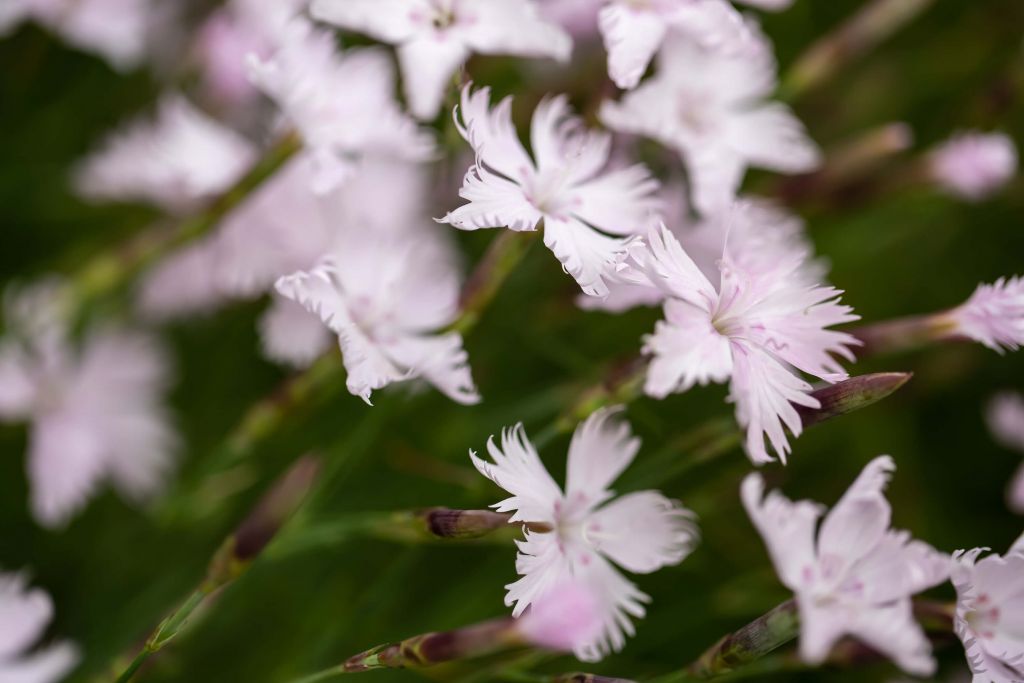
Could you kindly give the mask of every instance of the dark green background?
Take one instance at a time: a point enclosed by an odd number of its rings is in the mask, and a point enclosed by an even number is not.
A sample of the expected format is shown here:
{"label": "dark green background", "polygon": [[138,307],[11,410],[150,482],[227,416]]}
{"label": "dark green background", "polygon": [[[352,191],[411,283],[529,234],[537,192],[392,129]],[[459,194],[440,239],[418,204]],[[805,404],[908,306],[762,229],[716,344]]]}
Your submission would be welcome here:
{"label": "dark green background", "polygon": [[[174,522],[132,509],[105,492],[62,533],[38,528],[27,514],[23,427],[0,428],[0,567],[29,569],[58,605],[52,633],[79,642],[86,657],[74,680],[102,680],[111,659],[128,650],[200,579],[209,556],[263,488],[295,457],[314,448],[328,459],[328,481],[286,540],[301,536],[304,525],[344,521],[365,512],[431,505],[478,507],[498,500],[502,493],[470,471],[466,450],[483,448],[487,436],[520,419],[535,434],[560,410],[573,388],[598,379],[612,360],[633,354],[658,313],[643,309],[619,317],[577,311],[572,303],[576,288],[547,251],[535,245],[467,342],[484,404],[463,408],[435,393],[381,392],[372,409],[340,388],[260,450],[247,469],[255,483],[242,494],[224,497],[221,514]],[[259,563],[141,675],[141,681],[280,681],[327,666],[379,642],[504,614],[503,585],[515,579],[512,545],[415,546],[354,538]],[[954,345],[857,364],[850,371],[913,370],[915,380],[885,403],[814,429],[797,441],[789,468],[766,467],[768,479],[791,495],[833,503],[868,459],[891,453],[900,466],[890,491],[897,525],[945,550],[985,545],[1004,550],[1023,526],[1005,507],[1003,489],[1022,458],[995,445],[983,425],[982,404],[997,390],[1023,387],[1024,359],[975,346]],[[26,27],[0,45],[0,203],[3,213],[0,277],[6,282],[53,271],[68,273],[87,256],[146,226],[156,215],[146,208],[85,206],[69,194],[67,170],[112,125],[151,103],[162,87],[144,72],[118,76],[97,59],[68,50],[36,27]],[[924,17],[795,105],[815,138],[826,150],[873,126],[890,121],[909,121],[922,151],[960,127],[1000,128],[1024,142],[1024,5],[1018,0],[940,0]],[[922,188],[893,192],[914,153],[898,158],[871,181],[825,206],[807,207],[811,237],[833,266],[831,278],[866,321],[945,308],[965,300],[977,283],[1022,271],[1024,181],[984,204],[966,205]],[[705,541],[684,564],[636,580],[655,600],[627,649],[594,669],[640,679],[683,665],[718,638],[786,598],[759,539],[740,507],[736,488],[751,467],[739,451],[659,485],[699,513]],[[172,399],[185,442],[180,480],[194,484],[196,469],[249,405],[274,388],[286,373],[260,360],[254,324],[259,305],[238,305],[216,315],[167,328],[180,368]],[[501,93],[521,93],[520,116],[551,82],[569,89],[580,107],[592,106],[603,67],[598,59],[580,58],[571,73],[554,72],[548,63],[492,59],[474,61],[469,72]],[[644,441],[638,465],[671,439],[711,417],[730,414],[720,387],[659,401],[640,400],[628,411]],[[784,69],[815,39],[863,4],[849,0],[799,0],[791,11],[764,20]],[[859,670],[775,674],[775,680],[889,680],[898,672],[884,664]],[[458,234],[471,264],[497,233]],[[564,470],[565,437],[542,453],[554,472]],[[945,668],[962,667],[962,650],[956,643],[939,651]],[[416,672],[366,674],[379,682],[416,680]],[[427,674],[448,680],[468,680],[472,667]],[[579,667],[567,658],[542,665],[555,672]],[[436,216],[456,204],[450,196],[437,198]],[[452,477],[436,461],[458,468]]]}

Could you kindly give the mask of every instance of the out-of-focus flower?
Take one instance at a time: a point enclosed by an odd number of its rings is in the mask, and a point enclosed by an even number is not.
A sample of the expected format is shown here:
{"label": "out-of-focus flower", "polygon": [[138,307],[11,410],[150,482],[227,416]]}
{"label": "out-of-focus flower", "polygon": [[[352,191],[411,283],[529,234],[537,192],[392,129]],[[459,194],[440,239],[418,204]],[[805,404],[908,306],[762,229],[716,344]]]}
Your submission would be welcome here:
{"label": "out-of-focus flower", "polygon": [[568,580],[554,585],[543,595],[532,603],[530,607],[516,622],[517,631],[529,642],[536,646],[559,652],[572,652],[580,650],[600,638],[603,629],[602,612],[596,596],[580,582]]}
{"label": "out-of-focus flower", "polygon": [[545,19],[557,23],[572,35],[574,39],[585,39],[598,34],[598,13],[599,7],[604,0],[539,0],[539,6],[541,14]]}
{"label": "out-of-focus flower", "polygon": [[272,361],[300,368],[307,367],[318,357],[330,349],[333,340],[330,331],[321,319],[298,303],[278,295],[273,297],[270,307],[264,312],[259,322],[260,337],[264,356]]}
{"label": "out-of-focus flower", "polygon": [[678,33],[704,47],[745,59],[749,58],[752,52],[759,49],[742,15],[726,0],[654,0],[650,2],[637,2],[633,0],[610,0],[600,9],[599,24],[608,54],[608,68],[610,76],[619,88],[630,89],[636,87],[652,59],[670,33]]}
{"label": "out-of-focus flower", "polygon": [[[673,185],[674,192],[664,199],[664,218],[671,231],[700,270],[711,281],[719,276],[718,265],[728,240],[730,252],[738,265],[751,272],[773,269],[778,262],[799,258],[808,283],[821,282],[825,269],[821,263],[809,258],[812,250],[800,219],[767,201],[753,198],[739,200],[733,205],[702,220],[694,221],[689,218],[682,188]],[[625,260],[616,272],[616,279],[609,282],[610,294],[605,298],[580,296],[578,302],[583,309],[619,312],[638,306],[654,306],[662,303],[666,296],[663,290],[652,283],[635,263],[643,258],[644,246],[636,243],[629,248],[633,256]]]}
{"label": "out-of-focus flower", "polygon": [[993,554],[977,559],[987,548],[955,552],[952,579],[958,595],[955,625],[956,632],[964,644],[968,663],[974,675],[973,683],[1018,683],[1024,679],[1024,632],[1021,628],[1021,620],[1024,616],[1024,534],[1004,556]]}
{"label": "out-of-focus flower", "polygon": [[54,607],[49,595],[39,589],[29,589],[25,574],[0,573],[0,681],[7,683],[55,683],[64,678],[77,663],[79,656],[76,648],[70,643],[60,642],[34,652],[27,652],[42,636],[53,617]]}
{"label": "out-of-focus flower", "polygon": [[69,43],[84,50],[99,54],[118,70],[127,70],[137,67],[147,53],[155,9],[152,0],[5,0],[0,9],[0,36],[26,20],[33,20],[58,34]]}
{"label": "out-of-focus flower", "polygon": [[731,244],[727,246],[718,265],[719,275],[717,287],[705,276],[665,226],[651,232],[642,265],[650,281],[663,290],[667,298],[664,308],[665,320],[658,323],[653,334],[645,338],[644,352],[653,355],[645,385],[646,394],[659,398],[713,382],[730,382],[730,400],[737,404],[737,419],[747,430],[746,450],[755,464],[772,461],[765,444],[765,435],[782,462],[791,449],[783,425],[796,437],[802,432],[801,420],[794,406],[820,407],[797,370],[830,382],[847,377],[834,355],[854,360],[849,347],[858,343],[853,336],[827,328],[858,319],[850,307],[839,304],[840,290],[808,283],[802,271],[805,257],[797,252],[778,255],[775,264],[749,258],[745,264],[733,256]]}
{"label": "out-of-focus flower", "polygon": [[[415,161],[427,160],[434,154],[433,138],[402,111],[393,93],[395,78],[390,57],[380,48],[362,48],[339,52],[332,33],[295,18],[290,24],[280,46],[268,60],[253,54],[249,57],[250,77],[259,88],[277,103],[286,118],[302,135],[309,154],[318,167],[315,188],[320,192],[327,192],[345,181],[356,167],[355,162],[367,156],[387,157]],[[376,12],[388,14],[382,7]]]}
{"label": "out-of-focus flower", "polygon": [[[108,327],[90,331],[77,351],[69,341],[65,322],[55,304],[61,292],[48,287],[43,295],[31,290],[12,297],[6,318],[10,332],[0,344],[0,418],[6,421],[31,420],[28,462],[32,510],[39,523],[58,528],[79,510],[104,480],[108,480],[126,497],[140,503],[159,491],[173,462],[172,455],[177,439],[159,399],[166,389],[169,375],[166,358],[154,340],[143,334]],[[33,321],[18,315],[26,296],[46,310],[33,312]]]}
{"label": "out-of-focus flower", "polygon": [[994,283],[980,285],[966,302],[949,313],[954,334],[965,336],[1001,353],[1005,350],[1016,351],[1024,342],[1024,278],[1013,277],[1009,279],[1001,278]]}
{"label": "out-of-focus flower", "polygon": [[139,309],[149,320],[164,321],[198,313],[210,312],[228,299],[217,281],[217,262],[218,252],[211,240],[207,239],[185,247],[167,257],[147,272],[140,286],[137,305]]}
{"label": "out-of-focus flower", "polygon": [[422,378],[459,403],[472,404],[480,400],[472,379],[461,334],[439,332],[457,318],[460,278],[456,268],[439,242],[427,236],[354,233],[343,235],[329,256],[313,268],[278,279],[276,290],[283,296],[300,304],[338,336],[345,364],[349,391],[369,403],[372,391],[400,381]]}
{"label": "out-of-focus flower", "polygon": [[74,185],[81,195],[96,200],[140,201],[153,203],[168,211],[181,212],[193,209],[197,203],[227,189],[251,166],[255,157],[254,147],[241,136],[206,116],[181,96],[167,95],[161,102],[154,117],[134,121],[111,134],[74,172]]}
{"label": "out-of-focus flower", "polygon": [[1009,136],[1001,133],[990,133],[966,132],[955,135],[931,153],[928,168],[934,180],[945,190],[953,195],[969,201],[979,201],[993,194],[1000,189],[1016,174],[1018,163],[1018,153],[1013,141]]}
{"label": "out-of-focus flower", "polygon": [[666,40],[659,57],[657,74],[618,101],[606,101],[600,112],[600,119],[613,130],[647,136],[675,149],[681,154],[689,172],[693,201],[699,212],[712,213],[733,201],[748,166],[788,173],[806,172],[820,165],[820,153],[800,122],[784,104],[764,101],[776,88],[775,62],[767,45],[749,54],[738,55],[703,48],[692,40],[676,36]]}
{"label": "out-of-focus flower", "polygon": [[681,562],[693,548],[699,535],[691,513],[657,491],[639,491],[614,500],[610,485],[633,460],[641,445],[626,423],[614,419],[618,409],[606,409],[596,412],[577,428],[569,448],[567,482],[564,492],[549,475],[521,424],[503,432],[500,447],[491,439],[488,443],[489,462],[470,452],[473,463],[479,471],[513,496],[493,506],[500,512],[515,511],[509,521],[547,524],[553,530],[545,533],[524,530],[525,540],[519,543],[516,570],[523,577],[507,587],[506,605],[514,605],[513,616],[519,616],[543,598],[550,588],[568,580],[579,582],[596,596],[602,626],[597,638],[575,648],[576,656],[591,662],[623,647],[626,636],[635,633],[631,619],[645,616],[644,603],[651,599],[621,574],[614,564],[634,573],[647,573]]}
{"label": "out-of-focus flower", "polygon": [[215,98],[233,105],[249,103],[257,91],[249,79],[248,55],[252,54],[261,59],[269,59],[287,33],[287,27],[304,6],[302,0],[232,0],[209,16],[200,29],[195,42],[195,54],[200,64],[204,82]]}
{"label": "out-of-focus flower", "polygon": [[511,98],[506,98],[491,110],[489,103],[490,89],[482,88],[473,93],[468,85],[463,91],[459,130],[477,154],[477,163],[468,169],[460,195],[469,202],[440,220],[465,230],[503,226],[516,231],[533,231],[544,221],[544,242],[588,295],[607,296],[607,283],[616,262],[625,250],[626,236],[642,232],[657,205],[653,195],[658,186],[644,166],[637,165],[602,173],[610,154],[610,135],[586,129],[579,119],[571,115],[565,96],[544,100],[534,112],[531,129],[533,159],[524,148],[511,121]]}
{"label": "out-of-focus flower", "polygon": [[[994,397],[989,403],[987,411],[987,419],[990,430],[996,439],[1006,447],[1024,454],[1024,397],[1015,392],[1004,392]],[[1023,463],[1007,489],[1007,500],[1011,510],[1024,515],[1024,465]]]}
{"label": "out-of-focus flower", "polygon": [[452,77],[472,53],[543,57],[568,60],[573,42],[558,26],[542,19],[534,0],[313,0],[311,10],[315,17],[348,30],[357,31],[396,46],[403,77],[404,92],[410,109],[419,119],[431,119],[436,116]]}
{"label": "out-of-focus flower", "polygon": [[812,664],[821,664],[839,639],[846,635],[853,636],[892,659],[904,670],[915,675],[929,675],[936,669],[929,641],[913,617],[911,597],[948,579],[950,570],[949,558],[926,544],[912,539],[907,532],[890,529],[891,508],[883,493],[895,465],[890,457],[882,456],[873,460],[818,526],[824,507],[811,501],[792,502],[775,490],[765,496],[765,482],[759,474],[750,474],[742,484],[742,500],[751,519],[764,540],[781,581],[796,594],[801,624],[800,649],[802,660]]}

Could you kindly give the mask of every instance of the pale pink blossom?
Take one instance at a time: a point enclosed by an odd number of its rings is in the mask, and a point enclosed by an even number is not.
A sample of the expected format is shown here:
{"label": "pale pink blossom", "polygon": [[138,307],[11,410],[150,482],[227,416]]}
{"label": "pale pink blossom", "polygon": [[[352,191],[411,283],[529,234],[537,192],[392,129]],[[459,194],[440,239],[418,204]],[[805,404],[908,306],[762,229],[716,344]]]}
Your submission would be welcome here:
{"label": "pale pink blossom", "polygon": [[539,0],[540,13],[544,18],[561,26],[576,40],[585,39],[595,36],[598,32],[598,10],[604,0]]}
{"label": "pale pink blossom", "polygon": [[[776,262],[800,258],[807,283],[820,282],[826,270],[821,262],[810,258],[812,250],[801,220],[780,207],[764,200],[752,198],[741,199],[731,206],[699,220],[691,220],[682,188],[673,184],[669,196],[663,196],[664,221],[702,273],[710,280],[718,278],[718,265],[728,240],[732,256],[741,267],[751,272],[775,268]],[[631,255],[618,266],[614,279],[609,282],[609,295],[605,298],[581,296],[576,300],[582,308],[617,313],[639,306],[654,306],[662,304],[666,297],[665,292],[649,280],[638,263],[642,263],[645,251],[643,243],[634,243],[629,250]]]}
{"label": "pale pink blossom", "polygon": [[529,609],[518,618],[516,626],[517,630],[527,641],[536,646],[555,651],[572,652],[586,646],[599,638],[603,627],[601,610],[596,597],[592,591],[577,581],[566,581],[555,585],[531,605]]}
{"label": "pale pink blossom", "polygon": [[818,526],[825,509],[814,501],[791,501],[775,490],[765,495],[765,482],[759,474],[751,474],[744,480],[741,493],[744,506],[764,540],[780,580],[795,593],[801,623],[800,650],[802,659],[811,664],[822,664],[837,641],[844,636],[852,636],[892,659],[904,670],[915,675],[930,675],[936,669],[929,641],[913,617],[911,596],[948,580],[950,569],[949,558],[926,544],[911,538],[908,532],[890,529],[891,508],[883,493],[895,465],[890,457],[882,456],[872,461]]}
{"label": "pale pink blossom", "polygon": [[644,391],[655,399],[682,392],[698,384],[730,382],[730,401],[735,402],[738,421],[747,430],[746,451],[755,464],[772,461],[765,444],[766,438],[783,463],[791,448],[785,430],[798,437],[803,427],[795,406],[819,407],[809,385],[798,373],[805,373],[830,382],[847,377],[834,355],[854,360],[850,348],[858,342],[851,335],[827,328],[856,320],[851,308],[840,304],[841,290],[808,283],[803,272],[804,256],[796,252],[780,256],[774,264],[748,260],[745,264],[733,256],[731,244],[726,247],[719,262],[717,283],[713,285],[665,226],[651,232],[643,267],[649,280],[665,292],[664,319],[658,323],[653,334],[645,338],[644,352],[652,356]]}
{"label": "pale pink blossom", "polygon": [[334,341],[331,332],[318,315],[312,313],[298,303],[275,294],[268,309],[264,312],[259,321],[260,338],[264,357],[276,362],[298,368],[308,367],[320,356],[329,350]]}
{"label": "pale pink blossom", "polygon": [[147,319],[155,321],[166,321],[212,311],[228,301],[228,296],[219,283],[217,277],[218,250],[209,238],[183,248],[166,257],[145,274],[139,287],[137,306]]}
{"label": "pale pink blossom", "polygon": [[193,209],[200,203],[225,190],[247,171],[255,159],[255,149],[247,140],[202,113],[180,95],[172,94],[162,98],[154,116],[132,121],[110,135],[76,168],[73,183],[80,194],[94,200],[151,202],[168,211],[181,212]]}
{"label": "pale pink blossom", "polygon": [[155,340],[143,334],[110,327],[90,330],[76,349],[70,341],[68,331],[56,308],[61,291],[47,288],[49,299],[41,299],[38,292],[22,294],[41,302],[48,312],[34,312],[35,320],[22,320],[16,310],[21,304],[15,300],[7,315],[9,334],[0,344],[0,420],[31,422],[27,468],[31,492],[31,506],[37,521],[49,527],[63,526],[108,479],[125,497],[140,503],[158,493],[170,472],[177,439],[161,401],[169,379],[168,362]]}
{"label": "pale pink blossom", "polygon": [[995,193],[1009,182],[1017,172],[1018,154],[1013,139],[1001,133],[966,132],[957,134],[933,151],[929,159],[929,170],[935,181],[950,194],[969,201],[979,201]]}
{"label": "pale pink blossom", "polygon": [[441,221],[462,229],[504,227],[517,231],[535,231],[543,220],[544,242],[587,295],[604,296],[608,293],[607,281],[626,247],[626,237],[643,231],[657,205],[653,195],[658,186],[644,166],[638,165],[602,172],[610,156],[610,135],[586,129],[579,119],[571,115],[565,96],[543,100],[534,111],[531,129],[532,159],[518,138],[511,119],[511,98],[506,98],[492,109],[489,104],[489,88],[472,91],[468,85],[463,91],[461,107],[457,110],[459,130],[477,154],[477,163],[468,170],[460,194],[468,203],[447,214]]}
{"label": "pale pink blossom", "polygon": [[66,42],[83,50],[96,53],[117,69],[124,71],[137,67],[147,54],[154,27],[156,8],[152,0],[5,0],[0,6],[0,37],[24,21],[32,20],[61,36]]}
{"label": "pale pink blossom", "polygon": [[608,0],[600,10],[599,25],[608,54],[608,69],[610,77],[620,88],[631,89],[637,86],[653,58],[671,33],[680,34],[704,47],[745,59],[759,48],[742,15],[726,0]]}
{"label": "pale pink blossom", "polygon": [[7,683],[55,683],[63,679],[77,663],[79,659],[77,648],[68,642],[62,641],[29,651],[44,635],[54,613],[53,603],[48,594],[39,589],[29,589],[26,574],[0,573],[0,681]]}
{"label": "pale pink blossom", "polygon": [[954,630],[964,643],[968,663],[973,673],[973,683],[1020,683],[1024,678],[1024,630],[1021,625],[1024,618],[1024,534],[1005,555],[990,554],[978,560],[987,547],[955,552],[952,578],[958,597]]}
{"label": "pale pink blossom", "polygon": [[981,284],[967,301],[948,314],[955,333],[978,342],[1000,353],[1017,350],[1024,342],[1024,279],[1018,276],[1007,279],[1002,277],[992,284]]}
{"label": "pale pink blossom", "polygon": [[514,606],[513,615],[518,617],[541,601],[551,588],[571,579],[587,588],[596,597],[602,629],[597,637],[574,648],[578,657],[592,662],[624,646],[626,637],[634,633],[633,619],[642,618],[649,598],[615,567],[643,575],[682,561],[695,546],[698,536],[692,513],[655,490],[639,491],[616,498],[609,487],[635,458],[641,444],[632,434],[628,423],[615,419],[619,409],[602,409],[578,426],[569,448],[566,488],[560,488],[545,468],[521,423],[503,432],[500,445],[492,438],[487,445],[490,462],[470,452],[474,465],[482,474],[513,495],[492,507],[502,512],[514,512],[509,521],[541,523],[552,527],[551,532],[524,531],[515,567],[521,579],[507,586],[506,605]]}
{"label": "pale pink blossom", "polygon": [[425,235],[382,235],[369,232],[346,234],[317,266],[280,278],[275,286],[279,294],[298,303],[317,316],[338,338],[347,372],[348,391],[369,403],[372,391],[396,382],[421,378],[454,400],[467,405],[481,400],[472,379],[460,333],[443,331],[457,316],[461,280],[442,243]]}
{"label": "pale pink blossom", "polygon": [[454,75],[473,53],[511,55],[526,57],[548,57],[564,61],[568,59],[572,48],[572,40],[560,27],[543,19],[534,0],[314,0],[310,6],[314,17],[345,29],[360,32],[397,47],[397,54],[402,73],[405,96],[410,109],[419,119],[431,119],[436,116]]}
{"label": "pale pink blossom", "polygon": [[626,94],[618,101],[607,101],[600,110],[601,121],[614,130],[650,137],[680,152],[687,169],[694,205],[700,212],[713,213],[732,202],[749,166],[787,173],[807,172],[819,166],[821,153],[787,105],[767,100],[776,88],[775,62],[767,46],[750,54],[738,55],[705,49],[687,38],[675,36],[667,40],[659,53],[657,73],[635,90]]}
{"label": "pale pink blossom", "polygon": [[[1024,454],[1024,397],[1014,392],[1004,392],[994,397],[989,403],[987,411],[987,419],[990,430],[995,438],[1006,447]],[[1024,515],[1024,465],[1023,463],[1010,483],[1007,492],[1007,500],[1011,510]]]}
{"label": "pale pink blossom", "polygon": [[249,57],[250,79],[278,105],[287,121],[301,133],[309,156],[318,168],[314,187],[321,192],[327,192],[345,181],[355,170],[357,161],[367,156],[387,157],[412,161],[424,161],[434,154],[433,138],[402,111],[393,93],[395,78],[390,57],[380,48],[361,48],[339,52],[332,33],[297,19],[291,21],[278,49],[266,60],[253,53]]}

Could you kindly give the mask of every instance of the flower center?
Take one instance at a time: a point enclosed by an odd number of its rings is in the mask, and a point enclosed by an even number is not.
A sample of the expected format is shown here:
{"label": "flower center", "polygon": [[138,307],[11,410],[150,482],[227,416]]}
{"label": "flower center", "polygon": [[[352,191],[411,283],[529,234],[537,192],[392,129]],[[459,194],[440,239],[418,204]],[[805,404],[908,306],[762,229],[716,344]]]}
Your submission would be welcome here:
{"label": "flower center", "polygon": [[987,594],[981,594],[975,602],[975,608],[964,617],[974,632],[984,639],[994,639],[1001,619],[1001,612],[999,607],[992,604],[991,599]]}

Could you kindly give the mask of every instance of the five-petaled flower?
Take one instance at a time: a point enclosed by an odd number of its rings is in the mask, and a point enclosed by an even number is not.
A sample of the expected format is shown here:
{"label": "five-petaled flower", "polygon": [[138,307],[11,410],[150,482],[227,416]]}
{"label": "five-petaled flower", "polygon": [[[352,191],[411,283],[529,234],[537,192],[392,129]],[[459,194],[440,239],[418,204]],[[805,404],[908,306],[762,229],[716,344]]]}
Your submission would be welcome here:
{"label": "five-petaled flower", "polygon": [[744,480],[741,493],[744,506],[764,540],[781,581],[796,594],[801,625],[800,656],[810,664],[822,664],[839,638],[851,635],[894,660],[901,668],[915,675],[929,675],[935,668],[930,643],[913,616],[911,596],[946,581],[950,570],[949,558],[923,542],[912,540],[907,532],[890,529],[891,508],[883,493],[895,465],[890,457],[884,455],[872,461],[818,526],[824,507],[810,501],[791,501],[775,490],[766,495],[763,477],[753,473]]}
{"label": "five-petaled flower", "polygon": [[1024,535],[1022,535],[1004,556],[994,554],[978,559],[986,548],[955,552],[952,578],[958,597],[954,630],[963,642],[969,665],[974,675],[972,683],[1019,683],[1024,680],[1024,630],[1020,627],[1024,616]]}
{"label": "five-petaled flower", "polygon": [[645,338],[644,351],[652,356],[644,391],[655,399],[688,390],[695,385],[730,381],[730,400],[736,403],[738,420],[747,430],[746,450],[755,464],[772,461],[765,444],[765,435],[783,463],[790,449],[784,426],[796,437],[802,432],[802,422],[793,404],[814,408],[820,405],[810,393],[812,387],[797,374],[797,370],[827,381],[836,381],[846,376],[834,355],[854,360],[849,347],[858,343],[852,335],[827,328],[858,319],[849,307],[839,303],[840,290],[807,283],[803,256],[796,252],[771,264],[739,261],[728,244],[718,265],[719,277],[716,285],[704,275],[668,229],[663,226],[648,235],[648,252],[639,257],[648,279],[665,292],[664,320],[657,323],[654,333]]}
{"label": "five-petaled flower", "polygon": [[571,38],[558,26],[542,19],[534,0],[314,0],[310,8],[315,17],[343,28],[363,33],[396,46],[403,77],[404,92],[410,109],[419,119],[431,119],[436,116],[453,75],[467,60],[472,53],[544,57],[567,60],[572,48]]}
{"label": "five-petaled flower", "polygon": [[625,94],[620,101],[606,101],[600,112],[601,121],[614,130],[650,137],[678,151],[682,156],[688,170],[694,204],[700,212],[711,213],[729,204],[734,198],[748,166],[790,173],[806,172],[819,166],[820,153],[800,122],[784,104],[764,101],[776,88],[775,62],[767,46],[750,54],[738,55],[705,49],[684,37],[674,36],[667,40],[659,56],[657,73],[635,90]]}
{"label": "five-petaled flower", "polygon": [[489,88],[472,91],[469,85],[462,92],[459,130],[476,152],[477,161],[466,174],[460,195],[469,202],[439,219],[462,229],[505,227],[517,231],[534,231],[543,220],[545,243],[588,295],[605,296],[608,292],[607,282],[627,245],[626,236],[642,231],[658,205],[653,195],[658,186],[644,166],[637,165],[601,173],[610,156],[611,139],[607,133],[587,130],[579,119],[570,114],[565,96],[544,100],[534,111],[531,129],[533,158],[526,152],[511,121],[511,98],[504,99],[492,110],[489,106]]}
{"label": "five-petaled flower", "polygon": [[488,443],[489,462],[470,452],[475,468],[513,496],[493,506],[501,512],[515,511],[509,521],[548,526],[550,531],[525,531],[525,540],[519,543],[516,570],[523,578],[507,586],[506,605],[514,605],[513,616],[518,616],[552,587],[570,578],[588,587],[596,597],[602,624],[600,637],[575,649],[579,658],[593,661],[624,646],[626,636],[635,632],[631,619],[643,617],[648,597],[620,573],[614,564],[634,573],[650,573],[683,560],[693,548],[698,536],[692,513],[656,491],[638,491],[615,499],[609,487],[635,458],[641,442],[632,435],[628,424],[616,419],[617,409],[602,409],[578,426],[569,448],[566,488],[560,488],[545,468],[521,423],[502,433],[500,446],[491,439]]}
{"label": "five-petaled flower", "polygon": [[43,635],[53,617],[54,608],[50,597],[42,589],[28,589],[25,573],[0,573],[0,681],[7,683],[55,683],[63,679],[79,660],[77,649],[68,642],[58,642],[31,653],[27,652]]}

